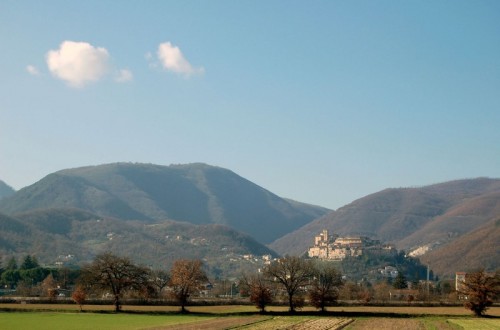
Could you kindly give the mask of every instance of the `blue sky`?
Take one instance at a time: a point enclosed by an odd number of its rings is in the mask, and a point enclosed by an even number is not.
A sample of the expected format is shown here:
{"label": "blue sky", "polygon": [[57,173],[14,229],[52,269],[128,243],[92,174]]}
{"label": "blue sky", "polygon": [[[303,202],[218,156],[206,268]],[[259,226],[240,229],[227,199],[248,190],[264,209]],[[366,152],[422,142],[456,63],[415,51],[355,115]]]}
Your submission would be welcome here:
{"label": "blue sky", "polygon": [[500,178],[500,1],[493,1],[121,1],[4,1],[0,1],[0,179],[19,189],[59,169],[123,161],[162,164],[202,162],[227,168],[283,197],[334,208],[384,188],[423,185],[455,179],[484,176]]}

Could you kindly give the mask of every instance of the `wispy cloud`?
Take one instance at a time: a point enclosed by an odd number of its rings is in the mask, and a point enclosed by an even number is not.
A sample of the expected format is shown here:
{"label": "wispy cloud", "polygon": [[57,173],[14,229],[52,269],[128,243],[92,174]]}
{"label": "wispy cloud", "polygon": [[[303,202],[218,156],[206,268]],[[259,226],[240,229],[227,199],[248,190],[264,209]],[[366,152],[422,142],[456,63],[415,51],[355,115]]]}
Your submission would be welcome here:
{"label": "wispy cloud", "polygon": [[169,42],[164,42],[159,45],[157,53],[158,58],[162,66],[165,70],[169,71],[188,77],[192,75],[199,74],[203,74],[205,70],[203,67],[195,67],[189,63],[182,53],[179,47],[173,45]]}
{"label": "wispy cloud", "polygon": [[128,82],[133,80],[133,75],[131,71],[127,69],[121,69],[115,77],[115,81],[121,83],[123,83]]}
{"label": "wispy cloud", "polygon": [[27,65],[26,67],[26,71],[30,74],[35,76],[40,74],[39,70],[34,66],[32,65]]}
{"label": "wispy cloud", "polygon": [[105,48],[97,47],[85,42],[63,41],[58,50],[50,50],[46,56],[46,61],[49,69],[53,76],[57,78],[66,81],[71,87],[83,87],[86,83],[97,81],[103,77],[108,72],[108,67],[109,53]]}

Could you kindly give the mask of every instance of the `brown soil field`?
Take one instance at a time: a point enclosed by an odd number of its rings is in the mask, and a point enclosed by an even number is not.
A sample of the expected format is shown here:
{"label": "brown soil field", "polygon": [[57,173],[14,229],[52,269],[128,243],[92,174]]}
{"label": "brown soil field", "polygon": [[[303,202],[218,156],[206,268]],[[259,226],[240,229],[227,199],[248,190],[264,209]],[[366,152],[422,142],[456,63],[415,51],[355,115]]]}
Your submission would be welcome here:
{"label": "brown soil field", "polygon": [[352,319],[344,318],[320,317],[277,316],[275,316],[266,320],[239,328],[239,329],[252,330],[285,330],[283,329],[292,330],[317,330],[340,329],[353,321]]}
{"label": "brown soil field", "polygon": [[414,319],[412,318],[408,319],[386,318],[360,318],[362,319],[357,319],[347,327],[344,329],[349,330],[369,330],[376,329],[399,330],[423,330],[427,329],[444,330],[454,330],[463,329],[449,320],[443,319]]}
{"label": "brown soil field", "polygon": [[[471,316],[472,312],[460,306],[448,307],[425,307],[415,306],[401,307],[379,306],[353,306],[351,307],[338,307],[328,308],[328,311],[333,312],[346,312],[353,313],[351,312],[366,313],[388,313],[418,315],[446,315],[467,316]],[[487,310],[487,315],[492,316],[500,317],[500,307],[492,307]]]}
{"label": "brown soil field", "polygon": [[424,330],[426,329],[419,320],[413,319],[403,319],[381,318],[368,318],[370,319],[356,320],[345,329],[354,330],[369,330],[376,329],[399,330]]}
{"label": "brown soil field", "polygon": [[201,329],[205,330],[218,329],[231,329],[240,328],[250,324],[252,324],[267,320],[270,317],[260,316],[250,316],[248,317],[227,317],[217,318],[212,320],[186,324],[181,324],[158,328],[147,329],[150,330],[169,330],[173,329],[180,330],[192,330]]}

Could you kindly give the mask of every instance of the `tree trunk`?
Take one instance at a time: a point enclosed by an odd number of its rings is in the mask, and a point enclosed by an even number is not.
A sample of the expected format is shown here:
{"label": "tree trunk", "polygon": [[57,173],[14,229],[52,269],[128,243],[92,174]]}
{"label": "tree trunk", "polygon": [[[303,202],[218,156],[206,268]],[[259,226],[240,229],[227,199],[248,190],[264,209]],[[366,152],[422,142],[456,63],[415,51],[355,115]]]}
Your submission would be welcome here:
{"label": "tree trunk", "polygon": [[114,302],[115,308],[115,312],[120,312],[120,301],[118,295],[115,295]]}

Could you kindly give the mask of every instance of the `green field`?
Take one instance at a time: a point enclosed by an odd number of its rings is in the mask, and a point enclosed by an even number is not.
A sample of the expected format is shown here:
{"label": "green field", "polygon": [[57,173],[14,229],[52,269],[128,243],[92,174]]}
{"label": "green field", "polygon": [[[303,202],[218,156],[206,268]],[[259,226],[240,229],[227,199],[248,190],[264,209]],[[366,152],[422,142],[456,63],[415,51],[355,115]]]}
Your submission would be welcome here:
{"label": "green field", "polygon": [[498,315],[493,318],[474,318],[466,310],[453,307],[429,307],[423,308],[401,307],[397,308],[369,307],[338,308],[330,314],[323,315],[307,312],[291,316],[284,312],[284,307],[274,307],[274,312],[263,316],[253,312],[249,306],[207,306],[193,307],[190,314],[176,314],[171,307],[151,306],[127,306],[126,312],[116,314],[99,306],[87,306],[86,312],[81,313],[74,310],[74,305],[1,305],[0,330],[21,329],[93,329],[105,330],[110,329],[147,329],[151,330],[168,329],[182,330],[195,329],[230,329],[263,330],[288,329],[302,330],[317,329],[346,329],[350,330],[371,329],[386,329],[407,330],[418,329],[439,330],[476,329],[481,330],[500,329],[499,307],[493,308],[490,315]]}
{"label": "green field", "polygon": [[480,319],[474,318],[476,319],[456,319],[448,320],[452,323],[462,327],[464,329],[496,330],[500,329],[500,320],[498,319]]}
{"label": "green field", "polygon": [[349,330],[370,329],[391,329],[404,330],[421,329],[438,330],[476,329],[481,330],[500,329],[500,319],[479,319],[471,318],[449,319],[445,317],[416,317],[412,318],[368,317],[353,318],[339,317],[305,316],[262,316],[258,315],[248,316],[236,316],[174,315],[116,314],[82,313],[28,312],[1,312],[0,317],[1,330],[46,329],[79,329],[99,330],[118,329],[147,329],[151,330],[168,329],[186,330],[191,329],[235,329],[258,330],[293,329],[297,330],[322,329],[339,329],[344,328]]}
{"label": "green field", "polygon": [[32,312],[4,312],[0,314],[0,328],[4,330],[17,329],[37,329],[41,330],[48,329],[87,329],[91,330],[100,329],[123,329],[125,330],[154,328],[172,325],[196,322],[205,321],[215,318],[211,316],[186,315],[170,315],[166,316],[158,315],[120,314],[75,313]]}

